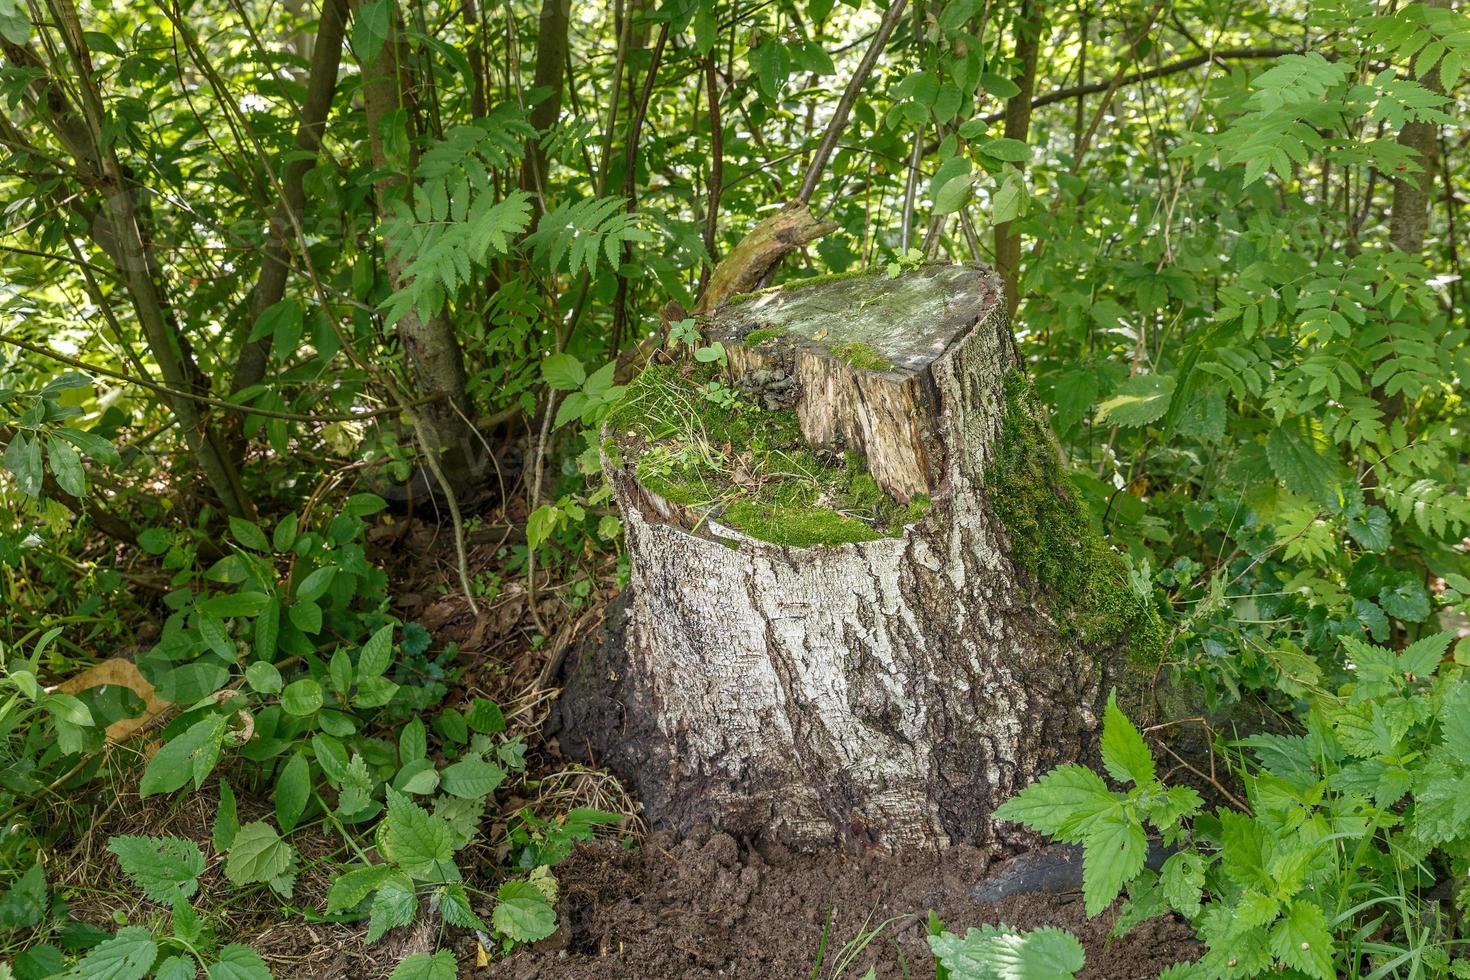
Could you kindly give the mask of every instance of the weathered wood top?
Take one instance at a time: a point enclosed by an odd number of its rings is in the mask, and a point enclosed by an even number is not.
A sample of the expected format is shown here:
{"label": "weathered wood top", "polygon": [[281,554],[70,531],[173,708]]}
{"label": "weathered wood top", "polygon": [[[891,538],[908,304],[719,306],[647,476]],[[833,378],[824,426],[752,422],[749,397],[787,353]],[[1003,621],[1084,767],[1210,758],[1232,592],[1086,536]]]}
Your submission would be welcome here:
{"label": "weathered wood top", "polygon": [[763,336],[780,333],[799,346],[831,351],[848,344],[868,347],[887,365],[880,370],[911,374],[921,371],[1004,301],[999,281],[990,270],[970,266],[928,266],[890,278],[881,273],[837,277],[810,283],[799,281],[761,292],[718,310],[704,328],[707,336],[725,343],[742,343],[751,334],[761,330]]}

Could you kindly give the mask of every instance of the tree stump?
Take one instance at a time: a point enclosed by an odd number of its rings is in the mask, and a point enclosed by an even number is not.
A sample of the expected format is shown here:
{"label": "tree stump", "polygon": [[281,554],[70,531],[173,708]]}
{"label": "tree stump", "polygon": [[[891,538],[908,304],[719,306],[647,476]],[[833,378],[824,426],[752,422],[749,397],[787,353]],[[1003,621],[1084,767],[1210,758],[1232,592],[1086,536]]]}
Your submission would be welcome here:
{"label": "tree stump", "polygon": [[604,637],[570,658],[560,717],[562,746],[631,779],[653,822],[681,830],[706,821],[730,832],[808,847],[834,843],[887,850],[999,839],[989,814],[1005,799],[1052,766],[1091,755],[1107,690],[1125,676],[1130,659],[1157,655],[1161,627],[1143,588],[1131,584],[1127,564],[1104,544],[1071,494],[1054,439],[1016,362],[1000,281],[986,269],[930,266],[898,277],[841,277],[757,293],[717,311],[701,325],[728,352],[731,380],[761,398],[792,399],[802,435],[813,448],[862,453],[873,481],[918,519],[868,539],[801,547],[736,527],[721,507],[670,499],[641,482],[630,433],[608,432],[604,466],[625,525],[632,574],[628,604],[613,610]]}

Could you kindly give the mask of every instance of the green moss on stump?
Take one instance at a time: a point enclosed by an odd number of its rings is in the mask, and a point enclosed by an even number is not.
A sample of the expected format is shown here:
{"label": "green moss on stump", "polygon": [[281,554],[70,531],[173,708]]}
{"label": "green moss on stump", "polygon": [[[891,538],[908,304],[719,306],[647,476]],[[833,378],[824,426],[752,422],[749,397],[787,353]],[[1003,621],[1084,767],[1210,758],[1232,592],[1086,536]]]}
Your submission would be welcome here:
{"label": "green moss on stump", "polygon": [[795,410],[766,411],[744,396],[727,405],[706,400],[704,386],[720,377],[712,366],[702,366],[686,376],[670,365],[650,366],[630,384],[625,395],[605,420],[616,446],[610,457],[632,459],[641,485],[675,504],[704,510],[724,524],[760,540],[795,547],[827,546],[901,536],[903,526],[921,519],[929,508],[928,498],[916,497],[904,505],[885,494],[867,471],[865,458],[854,453],[818,455],[803,441]]}
{"label": "green moss on stump", "polygon": [[1043,422],[1033,390],[1024,376],[1014,370],[1006,379],[1006,415],[996,455],[985,476],[992,506],[1011,538],[1011,557],[1032,579],[1066,636],[1075,636],[1088,646],[1126,646],[1139,661],[1156,662],[1165,654],[1166,637],[1163,623],[1151,604],[1132,589],[1123,560],[1094,529],[1083,506],[1077,500],[1062,469],[1052,435]]}
{"label": "green moss on stump", "polygon": [[751,331],[742,338],[742,343],[748,346],[755,346],[785,336],[785,331],[778,328],[762,328]]}
{"label": "green moss on stump", "polygon": [[892,371],[895,366],[892,361],[885,357],[872,345],[861,341],[852,341],[835,345],[829,348],[829,352],[836,358],[853,367],[864,370],[877,371]]}

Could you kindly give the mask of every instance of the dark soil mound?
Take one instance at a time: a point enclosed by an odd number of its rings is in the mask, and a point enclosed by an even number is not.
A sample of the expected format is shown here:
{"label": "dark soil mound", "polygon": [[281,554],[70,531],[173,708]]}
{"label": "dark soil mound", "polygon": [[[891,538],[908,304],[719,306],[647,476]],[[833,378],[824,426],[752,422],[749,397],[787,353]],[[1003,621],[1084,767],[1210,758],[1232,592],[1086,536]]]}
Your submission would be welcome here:
{"label": "dark soil mound", "polygon": [[753,850],[725,834],[704,832],[680,842],[656,833],[635,851],[604,843],[584,847],[555,870],[560,883],[560,930],[551,938],[477,975],[511,980],[693,980],[742,977],[751,980],[804,980],[811,977],[826,919],[831,916],[822,980],[832,977],[840,948],[862,932],[894,918],[841,976],[856,980],[872,965],[878,978],[932,978],[934,964],[925,942],[927,913],[931,908],[958,934],[974,924],[1003,922],[1023,930],[1050,924],[1073,931],[1087,948],[1086,978],[1117,980],[1154,977],[1169,964],[1198,955],[1188,927],[1169,918],[1146,923],[1122,939],[1107,940],[1113,912],[1088,921],[1079,894],[1020,894],[995,903],[976,903],[970,895],[986,873],[987,859],[975,849],[959,846],[937,856],[856,859],[838,854],[800,855],[777,848]]}

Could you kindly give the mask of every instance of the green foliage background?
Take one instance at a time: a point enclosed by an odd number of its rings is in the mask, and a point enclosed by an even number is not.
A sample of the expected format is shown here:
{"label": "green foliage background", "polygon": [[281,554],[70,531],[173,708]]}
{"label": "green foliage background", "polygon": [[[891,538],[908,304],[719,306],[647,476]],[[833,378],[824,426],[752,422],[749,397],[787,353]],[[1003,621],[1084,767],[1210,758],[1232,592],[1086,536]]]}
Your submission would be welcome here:
{"label": "green foliage background", "polygon": [[[201,855],[192,841],[117,838],[120,869],[163,912],[108,938],[72,931],[38,864],[95,805],[99,780],[124,778],[148,794],[218,793],[214,841],[231,882],[290,898],[300,826],[328,826],[347,851],[330,907],[383,931],[429,908],[507,948],[550,932],[556,883],[544,869],[610,818],[593,811],[518,816],[482,922],[455,860],[503,789],[525,778],[525,742],[490,701],[442,705],[454,681],[423,628],[392,616],[388,577],[364,545],[368,522],[412,485],[455,504],[494,495],[526,530],[499,572],[558,596],[558,622],[617,575],[619,526],[596,476],[596,427],[623,395],[612,361],[652,337],[704,364],[722,359],[685,322],[713,268],[760,219],[799,199],[837,227],[777,269],[776,280],[943,261],[995,263],[1016,298],[1015,333],[1037,393],[1050,410],[1077,501],[1133,593],[1150,596],[1168,632],[1160,682],[1199,692],[1208,710],[1260,698],[1309,746],[1285,764],[1219,741],[1252,809],[1298,800],[1281,833],[1350,813],[1360,861],[1308,861],[1302,890],[1272,897],[1289,933],[1329,937],[1331,961],[1282,953],[1261,900],[1262,956],[1302,976],[1443,976],[1461,939],[1458,913],[1427,913],[1436,882],[1464,898],[1463,815],[1451,807],[1428,835],[1398,820],[1446,801],[1460,761],[1446,711],[1470,653],[1450,636],[1401,689],[1365,692],[1363,672],[1470,615],[1467,290],[1462,274],[1467,176],[1464,89],[1470,18],[1448,3],[950,0],[524,2],[118,3],[0,0],[0,644],[0,914],[18,976],[264,975],[261,961],[190,904]],[[153,763],[110,770],[104,728],[137,709],[122,693],[68,695],[54,685],[132,647],[142,623],[159,628],[135,661],[174,710]],[[1197,866],[1164,875],[1170,908],[1203,904],[1202,937],[1235,937],[1207,915],[1241,895],[1192,885],[1229,844],[1206,828]],[[1400,911],[1365,948],[1370,911],[1320,899],[1327,881],[1394,899]],[[948,956],[987,962],[1025,937],[935,934]],[[501,488],[484,457],[514,443],[528,462]],[[275,813],[239,825],[234,794],[246,783]],[[1341,704],[1377,726],[1374,745],[1343,739]],[[407,960],[395,977],[448,976],[443,952]],[[711,383],[710,411],[746,411],[731,387]],[[1134,748],[1114,779],[1154,786]],[[461,572],[470,601],[502,586]],[[1114,895],[1130,874],[1115,870],[1089,896]],[[532,611],[540,644],[557,632]]]}

